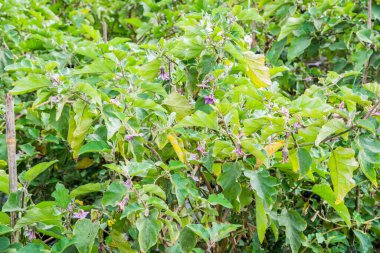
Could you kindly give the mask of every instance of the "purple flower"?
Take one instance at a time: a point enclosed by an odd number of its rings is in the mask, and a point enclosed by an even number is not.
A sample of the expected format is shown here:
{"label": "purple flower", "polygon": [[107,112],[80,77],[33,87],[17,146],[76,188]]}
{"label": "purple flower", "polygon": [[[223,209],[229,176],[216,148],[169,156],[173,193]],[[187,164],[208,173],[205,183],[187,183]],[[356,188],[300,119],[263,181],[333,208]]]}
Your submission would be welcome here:
{"label": "purple flower", "polygon": [[164,68],[162,66],[160,69],[160,77],[163,81],[167,81],[171,79],[170,78],[168,74],[166,73]]}
{"label": "purple flower", "polygon": [[25,232],[25,236],[27,237],[29,241],[31,241],[35,239],[36,239],[36,237],[34,229],[30,229],[32,230],[29,230]]}
{"label": "purple flower", "polygon": [[128,141],[130,141],[136,137],[140,136],[141,137],[144,135],[142,134],[129,134],[125,136],[125,139]]}
{"label": "purple flower", "polygon": [[235,152],[237,156],[241,156],[245,154],[244,153],[240,146],[237,146],[234,151]]}
{"label": "purple flower", "polygon": [[73,213],[73,218],[82,219],[86,218],[86,217],[89,213],[90,212],[85,212],[85,211],[81,209],[82,210],[80,210],[77,212]]}
{"label": "purple flower", "polygon": [[60,100],[61,99],[57,96],[51,96],[50,99],[50,101],[54,103],[58,103]]}
{"label": "purple flower", "polygon": [[197,146],[196,150],[203,155],[206,155],[207,153],[204,146],[202,145],[198,145],[200,146]]}
{"label": "purple flower", "polygon": [[289,110],[287,108],[283,107],[282,107],[280,111],[282,113],[287,117],[289,117],[290,113],[289,115]]}
{"label": "purple flower", "polygon": [[342,101],[339,106],[339,109],[344,109],[345,108],[345,104],[344,101]]}
{"label": "purple flower", "polygon": [[217,101],[216,100],[213,94],[211,94],[209,95],[204,97],[205,103],[208,104],[213,104]]}
{"label": "purple flower", "polygon": [[120,211],[124,211],[126,203],[129,201],[129,196],[127,195],[122,199],[123,200],[116,203],[116,204],[119,208]]}
{"label": "purple flower", "polygon": [[309,76],[304,79],[304,80],[308,82],[312,81],[314,79],[310,76]]}
{"label": "purple flower", "polygon": [[128,178],[124,183],[128,190],[129,190],[133,187],[133,183],[132,183],[131,179]]}
{"label": "purple flower", "polygon": [[121,103],[115,98],[112,98],[111,100],[110,98],[110,102],[115,105],[119,107],[121,107]]}

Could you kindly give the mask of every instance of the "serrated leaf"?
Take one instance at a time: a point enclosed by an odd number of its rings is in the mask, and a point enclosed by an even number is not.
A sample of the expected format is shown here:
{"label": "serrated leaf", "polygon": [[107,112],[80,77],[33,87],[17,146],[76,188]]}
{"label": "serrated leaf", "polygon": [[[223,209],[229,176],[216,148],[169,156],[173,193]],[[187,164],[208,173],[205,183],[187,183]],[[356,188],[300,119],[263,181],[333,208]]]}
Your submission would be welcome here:
{"label": "serrated leaf", "polygon": [[338,204],[344,201],[344,198],[349,191],[355,186],[355,182],[353,179],[353,172],[357,169],[358,165],[357,161],[355,159],[355,154],[352,148],[347,148],[339,147],[331,152],[330,158],[328,162],[328,166],[330,171],[331,178],[334,189],[334,193],[336,198],[335,204],[339,205]]}
{"label": "serrated leaf", "polygon": [[209,232],[210,240],[213,242],[217,242],[229,236],[231,232],[235,231],[238,228],[242,226],[240,225],[238,225],[226,223],[220,223],[212,222],[212,226],[210,230],[209,228]]}
{"label": "serrated leaf", "polygon": [[299,213],[293,210],[287,211],[289,210],[283,209],[281,214],[279,218],[279,223],[280,225],[285,227],[285,231],[286,239],[287,243],[289,244],[291,248],[293,253],[297,253],[301,245],[305,240],[305,236],[303,233],[307,226],[307,224],[303,218],[301,217]]}
{"label": "serrated leaf", "polygon": [[333,191],[329,185],[327,184],[322,184],[318,185],[314,185],[312,189],[312,192],[318,195],[324,200],[331,206],[332,206],[339,215],[345,222],[348,226],[351,226],[351,217],[349,211],[343,202],[342,202],[338,204],[335,203],[336,198]]}

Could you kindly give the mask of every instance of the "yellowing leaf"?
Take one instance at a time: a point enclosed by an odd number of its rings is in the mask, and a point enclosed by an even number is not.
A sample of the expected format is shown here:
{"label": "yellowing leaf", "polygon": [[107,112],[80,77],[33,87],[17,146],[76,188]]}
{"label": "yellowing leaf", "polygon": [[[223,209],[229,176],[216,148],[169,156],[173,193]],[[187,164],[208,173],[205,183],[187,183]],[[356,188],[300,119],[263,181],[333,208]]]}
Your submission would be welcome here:
{"label": "yellowing leaf", "polygon": [[259,88],[264,87],[266,87],[271,84],[270,73],[269,69],[265,64],[265,56],[261,54],[255,54],[249,51],[244,53],[244,58],[246,62],[246,73],[247,75],[251,80],[255,87]]}
{"label": "yellowing leaf", "polygon": [[[267,153],[268,159],[271,156],[282,147],[283,147],[284,143],[284,141],[280,140],[275,142],[274,142],[264,147],[264,148]],[[264,163],[261,160],[257,159],[256,166],[257,167],[261,166]]]}
{"label": "yellowing leaf", "polygon": [[181,149],[180,143],[183,140],[177,139],[177,137],[171,134],[169,134],[168,137],[168,139],[172,146],[178,157],[181,162],[186,163],[186,152],[182,147]]}
{"label": "yellowing leaf", "polygon": [[91,159],[87,157],[83,157],[85,158],[80,159],[77,163],[75,168],[78,169],[85,169],[89,167],[94,164],[94,161]]}

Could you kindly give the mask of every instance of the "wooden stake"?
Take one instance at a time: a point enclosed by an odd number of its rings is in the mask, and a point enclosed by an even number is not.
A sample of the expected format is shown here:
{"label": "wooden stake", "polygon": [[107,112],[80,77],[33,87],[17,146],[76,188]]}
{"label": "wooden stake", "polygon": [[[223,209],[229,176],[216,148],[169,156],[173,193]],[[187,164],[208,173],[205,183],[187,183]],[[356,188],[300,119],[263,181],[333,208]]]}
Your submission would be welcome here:
{"label": "wooden stake", "polygon": [[[17,184],[18,186],[17,178],[17,174],[16,151],[16,141],[15,122],[14,105],[14,101],[12,95],[8,93],[6,96],[6,139],[8,154],[8,162],[9,184],[9,189],[11,194],[17,192]],[[19,242],[19,234],[18,230],[11,233],[11,239],[12,243]],[[12,229],[15,225],[17,220],[17,212],[10,212],[11,220],[11,225]]]}

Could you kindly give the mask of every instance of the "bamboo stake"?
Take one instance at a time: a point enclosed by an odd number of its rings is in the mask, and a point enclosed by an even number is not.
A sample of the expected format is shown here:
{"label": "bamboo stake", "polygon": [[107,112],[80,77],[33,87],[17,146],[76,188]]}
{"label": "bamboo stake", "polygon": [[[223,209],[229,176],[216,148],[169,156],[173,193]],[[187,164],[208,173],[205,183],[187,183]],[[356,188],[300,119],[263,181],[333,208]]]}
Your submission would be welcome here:
{"label": "bamboo stake", "polygon": [[[15,122],[14,105],[14,101],[12,95],[8,93],[6,96],[6,140],[8,151],[8,155],[9,189],[11,194],[17,192],[17,174],[16,151],[16,141]],[[12,243],[19,242],[19,232],[14,230],[11,234],[11,239]],[[11,221],[11,225],[12,229],[15,225],[17,220],[17,212],[10,212]]]}

